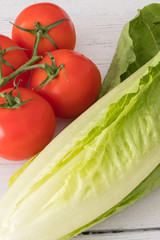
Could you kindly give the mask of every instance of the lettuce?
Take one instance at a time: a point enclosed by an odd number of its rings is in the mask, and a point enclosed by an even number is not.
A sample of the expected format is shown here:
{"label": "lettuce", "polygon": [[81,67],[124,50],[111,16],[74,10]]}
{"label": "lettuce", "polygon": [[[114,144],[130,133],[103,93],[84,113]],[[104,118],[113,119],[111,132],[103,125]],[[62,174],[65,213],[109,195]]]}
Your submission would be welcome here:
{"label": "lettuce", "polygon": [[[154,58],[137,71],[98,101],[57,136],[32,162],[15,181],[6,194],[0,202],[0,240],[26,240],[30,239],[41,240],[68,239],[89,227],[101,221],[107,217],[133,203],[144,195],[148,193],[159,185],[160,143],[160,126],[159,122],[160,116],[160,52]],[[151,188],[147,188],[149,183]]]}
{"label": "lettuce", "polygon": [[10,188],[16,180],[24,171],[33,161],[38,155],[39,154],[36,155],[25,162],[23,166],[10,177],[8,185],[8,188]]}
{"label": "lettuce", "polygon": [[118,85],[119,83],[123,81],[151,59],[160,51],[160,4],[154,3],[149,5],[138,11],[138,15],[132,20],[125,25],[121,33],[120,39],[119,39],[116,51],[109,69],[102,84],[101,92],[100,93],[99,98],[108,92],[114,87]]}

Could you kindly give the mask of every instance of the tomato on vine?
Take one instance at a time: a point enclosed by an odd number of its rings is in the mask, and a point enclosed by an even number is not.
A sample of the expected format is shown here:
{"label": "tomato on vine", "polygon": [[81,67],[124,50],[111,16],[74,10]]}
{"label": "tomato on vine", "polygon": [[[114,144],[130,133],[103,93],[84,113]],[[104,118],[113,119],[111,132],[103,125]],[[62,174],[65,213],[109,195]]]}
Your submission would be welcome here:
{"label": "tomato on vine", "polygon": [[101,78],[99,70],[93,62],[83,55],[77,52],[70,50],[64,49],[60,49],[62,50],[53,51],[50,55],[52,54],[54,58],[51,60],[50,56],[46,55],[39,63],[40,64],[46,63],[52,66],[51,72],[47,77],[47,73],[41,69],[34,69],[31,75],[30,82],[31,89],[35,90],[39,94],[47,100],[51,105],[55,113],[58,117],[67,118],[73,118],[78,116],[93,104],[96,100],[98,96],[100,90],[101,84]]}
{"label": "tomato on vine", "polygon": [[[17,17],[14,23],[12,31],[12,39],[20,46],[27,49],[30,57],[32,54],[37,32],[38,29],[42,38],[41,38],[38,49],[38,55],[43,55],[47,52],[50,52],[57,49],[74,49],[76,41],[76,37],[75,30],[73,23],[68,15],[63,9],[56,5],[51,3],[39,3],[30,6],[24,9]],[[35,30],[36,27],[36,32]]]}
{"label": "tomato on vine", "polygon": [[29,158],[40,152],[45,146],[49,143],[53,136],[55,128],[55,118],[54,113],[49,103],[44,99],[33,91],[25,88],[19,88],[19,91],[16,87],[15,89],[10,88],[5,90],[0,93],[0,157],[11,160],[21,160]]}

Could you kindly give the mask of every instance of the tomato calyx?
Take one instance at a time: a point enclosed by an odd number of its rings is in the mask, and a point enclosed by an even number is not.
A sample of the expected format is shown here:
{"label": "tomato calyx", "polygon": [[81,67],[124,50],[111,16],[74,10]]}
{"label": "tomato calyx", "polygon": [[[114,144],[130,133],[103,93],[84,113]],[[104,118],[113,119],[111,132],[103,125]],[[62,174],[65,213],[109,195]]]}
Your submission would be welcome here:
{"label": "tomato calyx", "polygon": [[56,65],[55,60],[53,56],[50,52],[47,53],[51,59],[51,65],[47,64],[48,63],[37,64],[30,67],[30,69],[39,68],[43,70],[47,73],[47,75],[46,79],[39,84],[35,89],[38,91],[46,85],[57,77],[61,69],[63,69],[64,74],[67,81],[68,81],[65,71],[65,65],[63,63],[58,66]]}
{"label": "tomato calyx", "polygon": [[52,64],[51,62],[51,66],[47,64],[45,64],[45,68],[43,69],[47,74],[48,75],[46,79],[43,81],[36,87],[37,91],[38,91],[46,85],[57,77],[61,69],[63,69],[64,74],[66,78],[67,81],[67,77],[65,71],[65,65],[63,63],[58,66],[56,65],[55,60],[52,54],[48,52],[47,54],[50,56]]}
{"label": "tomato calyx", "polygon": [[[20,92],[18,88],[19,83],[19,81],[16,85],[14,80],[14,82],[14,88],[9,92],[2,92],[0,93],[0,97],[1,97],[6,100],[6,102],[2,104],[0,104],[0,108],[11,109],[17,109],[21,106],[28,102],[29,101],[33,99],[29,99],[25,101],[22,101],[20,97]],[[18,93],[16,96],[13,96],[12,94],[15,89],[17,89]]]}
{"label": "tomato calyx", "polygon": [[59,25],[65,21],[69,21],[69,19],[68,18],[65,18],[61,19],[48,25],[44,26],[42,26],[39,22],[35,22],[34,26],[32,26],[36,28],[24,28],[17,25],[11,22],[11,24],[15,26],[17,28],[21,30],[32,34],[36,36],[35,42],[34,44],[32,56],[36,56],[37,54],[38,47],[40,39],[42,38],[46,38],[57,48],[55,49],[59,49],[57,45],[53,39],[48,35],[48,31],[53,28]]}
{"label": "tomato calyx", "polygon": [[0,81],[3,76],[2,72],[2,68],[1,63],[2,63],[8,66],[14,70],[15,71],[14,67],[6,60],[3,58],[3,56],[6,52],[18,49],[21,50],[26,50],[26,49],[19,47],[9,47],[5,49],[2,50],[1,45],[0,48]]}

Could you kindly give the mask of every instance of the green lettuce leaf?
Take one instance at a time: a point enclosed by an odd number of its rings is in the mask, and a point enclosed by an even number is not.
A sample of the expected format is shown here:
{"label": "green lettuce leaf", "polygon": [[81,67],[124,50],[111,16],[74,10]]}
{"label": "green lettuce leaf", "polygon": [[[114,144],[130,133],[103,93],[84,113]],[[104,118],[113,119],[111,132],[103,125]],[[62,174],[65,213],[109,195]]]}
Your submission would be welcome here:
{"label": "green lettuce leaf", "polygon": [[[35,159],[23,172],[17,179],[0,202],[0,240],[26,240],[30,239],[39,240],[69,239],[69,238],[131,204],[158,186],[158,172],[153,171],[160,165],[160,126],[159,122],[160,116],[160,52],[153,59],[133,74],[125,81],[111,91],[98,101],[57,136]],[[150,183],[150,189],[145,187]]]}
{"label": "green lettuce leaf", "polygon": [[140,68],[142,66],[146,63],[158,53],[160,49],[160,4],[153,3],[149,5],[138,11],[138,15],[135,18],[125,25],[120,36],[115,54],[109,69],[102,84],[101,91],[99,97],[101,97]]}

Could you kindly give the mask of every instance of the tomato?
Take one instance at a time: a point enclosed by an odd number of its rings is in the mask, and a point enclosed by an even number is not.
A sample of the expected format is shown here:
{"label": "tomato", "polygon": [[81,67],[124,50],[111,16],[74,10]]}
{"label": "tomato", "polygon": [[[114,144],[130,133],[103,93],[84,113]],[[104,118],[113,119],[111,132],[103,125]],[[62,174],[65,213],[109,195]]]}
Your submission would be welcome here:
{"label": "tomato", "polygon": [[[56,5],[51,3],[39,3],[30,6],[24,9],[18,16],[15,21],[15,24],[21,27],[26,28],[33,28],[35,22],[39,22],[42,26],[45,26],[64,18],[68,18],[69,20],[65,21],[59,25],[49,30],[48,35],[54,40],[60,50],[62,48],[70,49],[74,49],[76,40],[75,28],[70,18],[66,12],[63,9]],[[35,35],[31,34],[32,33],[25,32],[13,26],[12,33],[12,37],[14,41],[22,47],[27,48],[28,50],[29,56],[31,56],[35,39]],[[47,39],[46,38],[42,38],[39,45],[38,50],[38,55],[44,55],[44,53],[49,52],[50,52],[56,49],[54,45]]]}
{"label": "tomato", "polygon": [[[17,109],[5,109],[0,107],[0,157],[11,160],[21,160],[32,157],[43,149],[50,141],[53,135],[55,128],[55,118],[54,113],[51,107],[48,102],[33,91],[25,88],[19,88],[22,101],[33,98],[33,99],[21,106]],[[17,88],[13,92],[13,96],[17,96]],[[5,101],[1,96],[0,103],[4,103]],[[11,90],[10,88],[5,90],[5,92],[9,92]]]}
{"label": "tomato", "polygon": [[[29,59],[27,55],[24,50],[15,49],[17,50],[13,50],[6,52],[3,56],[4,60],[8,61],[14,68],[15,69],[19,68],[22,65],[28,61]],[[2,49],[2,50],[11,47],[19,47],[13,40],[6,36],[2,35],[0,35],[0,45]],[[21,79],[19,87],[20,86],[25,86],[29,78],[30,72],[28,71],[24,73],[18,76],[17,75],[16,82],[18,82],[20,78]],[[8,76],[8,75],[14,71],[13,69],[5,64],[2,63],[2,72],[4,77]],[[13,81],[11,81],[0,90],[2,90],[11,87],[13,87]]]}
{"label": "tomato", "polygon": [[[54,56],[57,67],[58,66],[63,63],[65,66],[65,75],[63,69],[61,69],[58,76],[38,91],[39,94],[49,101],[55,113],[58,117],[67,118],[73,118],[79,116],[83,112],[95,102],[98,96],[100,90],[101,84],[101,78],[99,70],[93,62],[83,55],[77,52],[70,50],[64,49],[60,49],[62,50],[53,51],[52,54]],[[30,87],[35,90],[35,89],[42,81],[46,79],[47,75],[43,70],[39,69],[34,69],[31,75],[30,83]],[[38,63],[43,63],[45,62],[51,65],[51,58],[47,55]]]}

